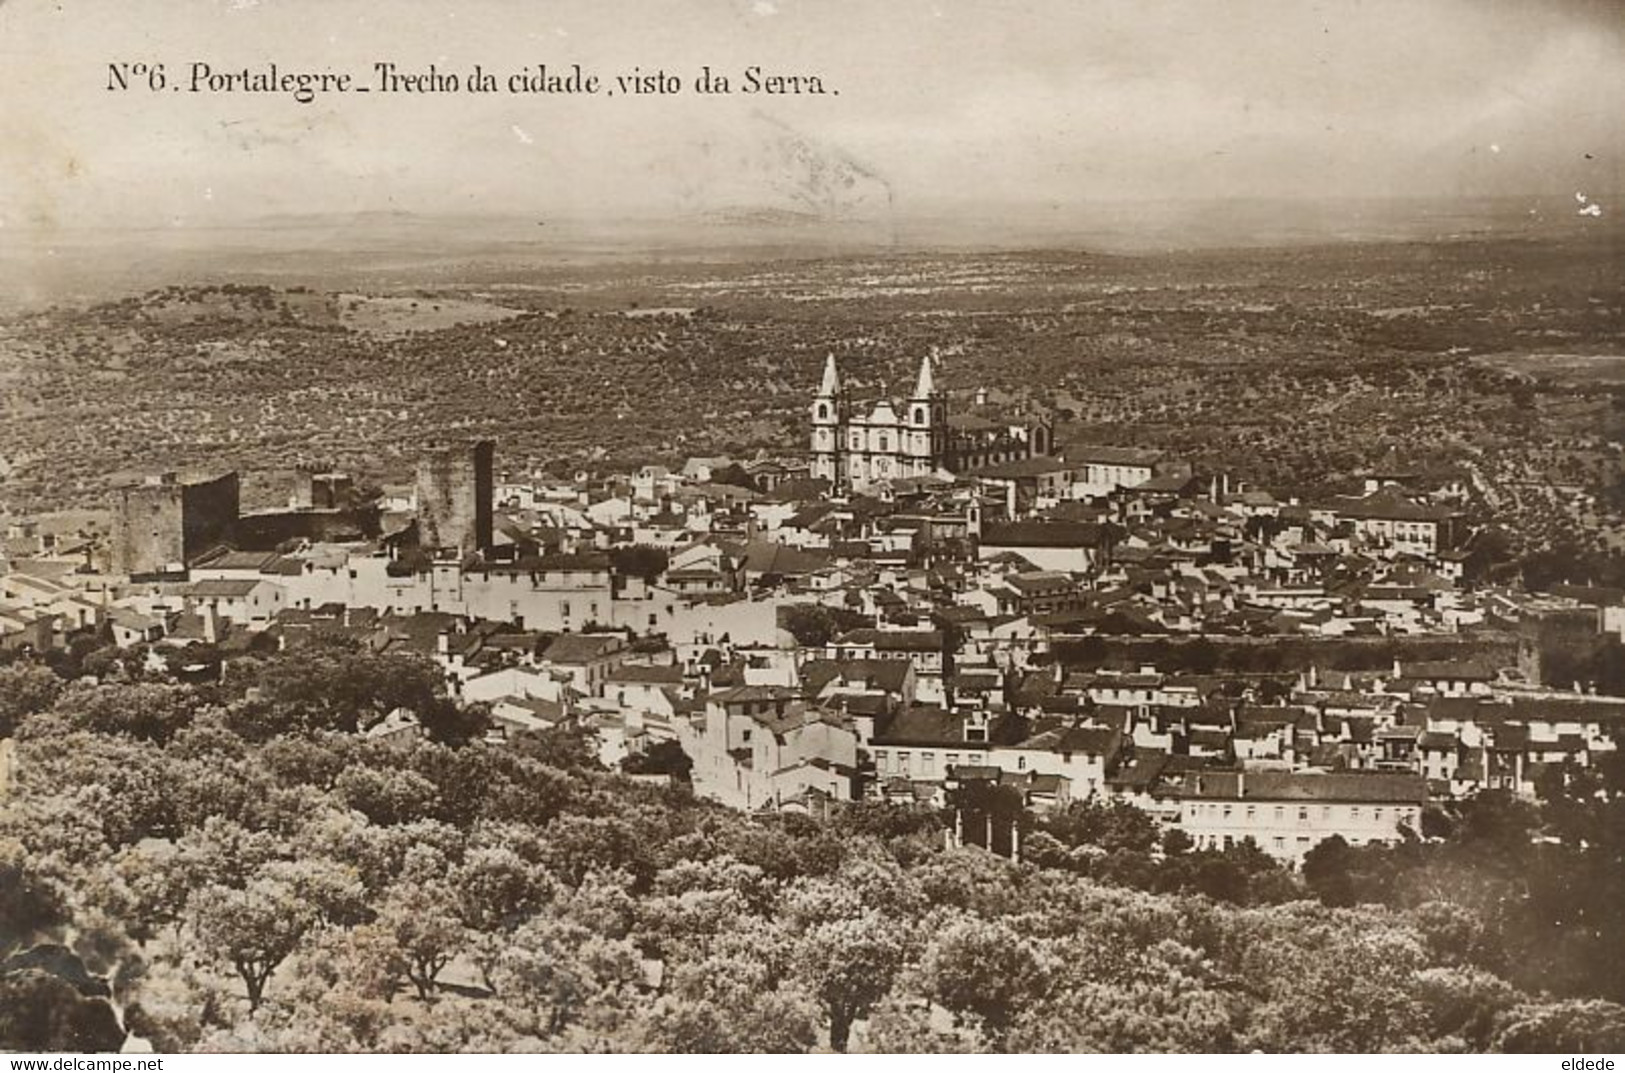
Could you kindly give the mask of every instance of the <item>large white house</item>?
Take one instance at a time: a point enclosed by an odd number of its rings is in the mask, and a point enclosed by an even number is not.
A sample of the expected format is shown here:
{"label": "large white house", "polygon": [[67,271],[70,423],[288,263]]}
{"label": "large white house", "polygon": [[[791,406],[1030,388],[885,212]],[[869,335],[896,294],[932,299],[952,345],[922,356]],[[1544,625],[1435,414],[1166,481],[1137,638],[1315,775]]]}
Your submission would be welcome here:
{"label": "large white house", "polygon": [[1202,849],[1222,849],[1251,838],[1260,849],[1278,859],[1299,863],[1312,847],[1336,834],[1352,845],[1398,842],[1403,827],[1419,833],[1421,812],[1427,797],[1426,780],[1419,774],[1321,774],[1251,771],[1201,771],[1188,776],[1180,806],[1179,825]]}

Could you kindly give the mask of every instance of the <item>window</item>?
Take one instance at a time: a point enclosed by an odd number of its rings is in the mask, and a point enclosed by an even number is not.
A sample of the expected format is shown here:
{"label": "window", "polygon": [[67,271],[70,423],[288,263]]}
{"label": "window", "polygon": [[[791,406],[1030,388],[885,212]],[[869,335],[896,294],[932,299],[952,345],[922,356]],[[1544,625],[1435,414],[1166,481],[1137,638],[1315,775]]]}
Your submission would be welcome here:
{"label": "window", "polygon": [[1018,770],[1026,770],[1026,758],[1022,756],[1019,757],[1017,762],[1018,766]]}
{"label": "window", "polygon": [[878,451],[883,453],[890,451],[890,439],[887,433],[882,432],[878,436]]}
{"label": "window", "polygon": [[1300,807],[1298,811],[1298,819],[1300,823],[1307,822],[1309,818],[1309,810],[1305,807]]}
{"label": "window", "polygon": [[1274,811],[1274,820],[1278,823],[1284,820],[1284,806],[1275,806]]}
{"label": "window", "polygon": [[827,404],[821,403],[818,408],[818,416],[820,420],[824,420],[828,418],[829,408]]}
{"label": "window", "polygon": [[1380,808],[1375,808],[1373,814],[1374,820],[1379,823],[1382,822],[1384,814],[1384,809]]}
{"label": "window", "polygon": [[1357,805],[1351,808],[1350,813],[1351,819],[1356,820],[1360,820],[1360,809]]}
{"label": "window", "polygon": [[1247,806],[1246,811],[1246,819],[1248,823],[1254,822],[1256,817],[1256,806]]}

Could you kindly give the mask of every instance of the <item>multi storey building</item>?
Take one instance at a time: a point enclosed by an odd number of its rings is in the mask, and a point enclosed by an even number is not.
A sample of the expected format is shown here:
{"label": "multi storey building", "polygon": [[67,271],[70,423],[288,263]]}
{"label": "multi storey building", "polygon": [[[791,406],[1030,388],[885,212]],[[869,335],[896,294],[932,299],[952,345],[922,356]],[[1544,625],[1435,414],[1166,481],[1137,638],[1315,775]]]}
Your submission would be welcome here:
{"label": "multi storey building", "polygon": [[833,354],[829,357],[811,409],[812,477],[828,480],[835,489],[863,488],[880,482],[958,472],[1046,455],[1051,447],[1052,428],[1048,419],[1030,416],[1016,423],[993,421],[973,413],[950,418],[948,396],[938,385],[931,356],[922,359],[913,393],[905,400],[877,399],[864,412],[844,391]]}
{"label": "multi storey building", "polygon": [[937,387],[930,357],[923,358],[914,391],[906,402],[899,403],[883,398],[874,402],[867,413],[859,412],[843,391],[833,354],[829,355],[812,411],[813,476],[830,481],[837,487],[859,487],[879,481],[932,475],[949,467],[947,398]]}
{"label": "multi storey building", "polygon": [[1418,774],[1322,774],[1209,770],[1190,775],[1182,798],[1179,825],[1201,848],[1224,849],[1251,837],[1260,849],[1278,859],[1299,863],[1310,849],[1336,834],[1352,845],[1400,842],[1403,828],[1419,833],[1421,811],[1428,798],[1425,780]]}

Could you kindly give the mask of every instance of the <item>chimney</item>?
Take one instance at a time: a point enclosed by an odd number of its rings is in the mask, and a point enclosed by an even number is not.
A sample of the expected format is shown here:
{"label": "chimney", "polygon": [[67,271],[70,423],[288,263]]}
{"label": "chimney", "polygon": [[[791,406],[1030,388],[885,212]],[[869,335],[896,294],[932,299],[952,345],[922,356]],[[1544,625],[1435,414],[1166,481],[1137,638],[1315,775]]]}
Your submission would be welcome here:
{"label": "chimney", "polygon": [[213,644],[219,641],[219,627],[215,605],[211,603],[205,603],[202,609],[202,626],[203,640],[207,643]]}
{"label": "chimney", "polygon": [[1245,770],[1238,771],[1236,787],[1237,787],[1237,797],[1242,799],[1245,795]]}
{"label": "chimney", "polygon": [[437,634],[436,641],[436,653],[443,656],[450,654],[450,632],[443,630]]}
{"label": "chimney", "polygon": [[1400,660],[1396,655],[1392,665],[1392,677],[1396,680],[1402,677],[1402,669]]}

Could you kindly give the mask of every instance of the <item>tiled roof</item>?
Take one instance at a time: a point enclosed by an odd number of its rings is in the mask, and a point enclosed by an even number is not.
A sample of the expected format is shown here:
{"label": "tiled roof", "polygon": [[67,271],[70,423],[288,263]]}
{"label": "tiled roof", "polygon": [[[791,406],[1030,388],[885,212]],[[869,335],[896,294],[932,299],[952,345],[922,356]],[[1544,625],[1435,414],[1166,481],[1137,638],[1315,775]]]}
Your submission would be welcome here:
{"label": "tiled roof", "polygon": [[992,523],[986,524],[980,542],[983,547],[1038,547],[1093,548],[1101,543],[1104,532],[1103,525],[1086,522],[1039,521]]}
{"label": "tiled roof", "polygon": [[189,596],[197,598],[240,598],[249,595],[261,582],[257,579],[207,579],[192,583],[187,590]]}
{"label": "tiled roof", "polygon": [[1273,772],[1206,771],[1186,780],[1185,796],[1208,799],[1252,799],[1270,801],[1316,801],[1366,803],[1424,803],[1427,797],[1426,782],[1420,775],[1351,773],[1341,774],[1293,774]]}
{"label": "tiled roof", "polygon": [[626,646],[626,639],[618,634],[603,635],[581,634],[562,634],[547,647],[542,656],[543,662],[565,665],[583,665],[608,656]]}
{"label": "tiled roof", "polygon": [[1066,443],[1062,452],[1069,462],[1133,466],[1149,466],[1164,458],[1164,452],[1153,449],[1132,448]]}

